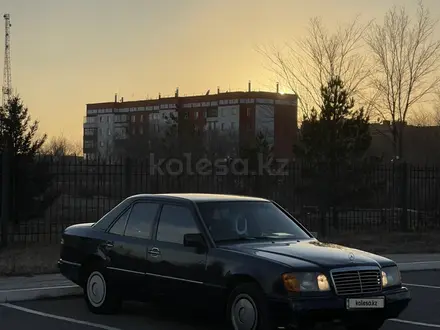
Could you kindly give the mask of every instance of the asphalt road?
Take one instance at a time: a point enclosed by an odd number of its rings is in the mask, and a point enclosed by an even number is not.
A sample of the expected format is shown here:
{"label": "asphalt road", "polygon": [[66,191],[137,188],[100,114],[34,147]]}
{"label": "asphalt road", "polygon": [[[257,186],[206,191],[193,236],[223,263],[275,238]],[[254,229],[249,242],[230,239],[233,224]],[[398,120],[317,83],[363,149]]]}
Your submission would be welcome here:
{"label": "asphalt road", "polygon": [[[177,329],[186,330],[207,329],[220,330],[225,328],[218,325],[219,320],[207,314],[202,317],[195,317],[194,313],[173,307],[159,309],[143,304],[130,303],[125,305],[123,311],[119,315],[105,316],[95,315],[88,312],[82,298],[71,298],[67,299],[46,300],[17,303],[9,305],[0,305],[0,329],[26,330],[30,329],[59,330],[90,330],[94,329],[113,330],[172,330]],[[389,321],[383,326],[382,330],[428,330],[434,328],[440,329],[440,272],[426,271],[426,272],[403,273],[403,280],[411,290],[413,301],[405,312],[401,315],[397,321]]]}

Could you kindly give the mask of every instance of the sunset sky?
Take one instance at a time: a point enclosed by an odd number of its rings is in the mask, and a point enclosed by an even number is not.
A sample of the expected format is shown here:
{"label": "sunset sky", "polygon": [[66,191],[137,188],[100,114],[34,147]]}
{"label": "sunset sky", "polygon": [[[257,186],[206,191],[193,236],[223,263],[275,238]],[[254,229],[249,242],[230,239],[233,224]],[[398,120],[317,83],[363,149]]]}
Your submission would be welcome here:
{"label": "sunset sky", "polygon": [[[78,141],[82,136],[82,126],[86,103],[112,101],[116,92],[126,100],[156,97],[160,91],[164,96],[173,94],[178,85],[182,95],[203,94],[209,89],[215,91],[218,84],[222,90],[246,89],[250,79],[254,89],[275,90],[272,73],[265,68],[265,60],[255,49],[270,43],[281,43],[303,34],[309,18],[320,15],[328,26],[351,19],[358,13],[365,19],[381,19],[388,8],[395,4],[404,5],[411,11],[418,5],[416,0],[271,0],[129,0],[125,1],[107,0],[0,0],[0,11],[11,15],[12,84],[31,111],[32,118],[40,120],[40,128],[50,136],[62,135]],[[435,15],[440,15],[440,0],[423,0],[424,5]],[[1,25],[1,70],[3,78],[3,19]]]}

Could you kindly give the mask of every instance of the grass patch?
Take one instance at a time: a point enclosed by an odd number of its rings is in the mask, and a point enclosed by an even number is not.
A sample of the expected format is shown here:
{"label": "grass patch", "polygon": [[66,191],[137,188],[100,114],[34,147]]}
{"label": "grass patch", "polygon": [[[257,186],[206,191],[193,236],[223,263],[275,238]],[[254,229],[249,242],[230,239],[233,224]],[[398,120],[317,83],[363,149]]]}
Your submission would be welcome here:
{"label": "grass patch", "polygon": [[49,274],[58,272],[57,262],[59,258],[60,247],[59,244],[37,244],[17,245],[16,244],[0,250],[0,276],[30,276],[38,274]]}

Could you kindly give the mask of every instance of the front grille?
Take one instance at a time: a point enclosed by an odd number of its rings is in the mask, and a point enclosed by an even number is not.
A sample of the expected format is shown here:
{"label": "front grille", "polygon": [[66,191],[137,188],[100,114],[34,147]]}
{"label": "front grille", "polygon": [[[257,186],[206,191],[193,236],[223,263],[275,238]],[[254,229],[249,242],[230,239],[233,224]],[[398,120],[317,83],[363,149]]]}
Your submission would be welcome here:
{"label": "front grille", "polygon": [[381,278],[381,274],[379,270],[370,269],[368,270],[346,270],[342,271],[334,270],[331,275],[335,288],[336,294],[341,295],[350,295],[366,293],[376,293],[381,291],[382,287]]}

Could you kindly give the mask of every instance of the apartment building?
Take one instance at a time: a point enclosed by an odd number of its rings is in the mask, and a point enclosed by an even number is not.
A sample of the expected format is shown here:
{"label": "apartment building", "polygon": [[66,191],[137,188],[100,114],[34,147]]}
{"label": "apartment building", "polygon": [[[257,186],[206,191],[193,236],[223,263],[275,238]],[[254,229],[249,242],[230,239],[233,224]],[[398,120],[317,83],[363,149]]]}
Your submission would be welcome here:
{"label": "apartment building", "polygon": [[[124,145],[150,139],[154,136],[162,135],[172,123],[177,124],[179,139],[184,137],[190,131],[216,132],[218,137],[226,136],[236,139],[237,144],[242,146],[253,140],[260,131],[274,147],[275,154],[279,157],[290,157],[292,153],[292,147],[297,135],[297,96],[292,94],[286,94],[267,92],[247,91],[249,92],[228,92],[195,96],[179,96],[177,92],[175,96],[150,100],[125,101],[116,97],[113,102],[87,104],[86,109],[87,113],[84,122],[84,153],[86,157],[92,158],[110,156],[118,152],[118,143],[123,141]],[[175,122],[169,119],[175,116]]]}

